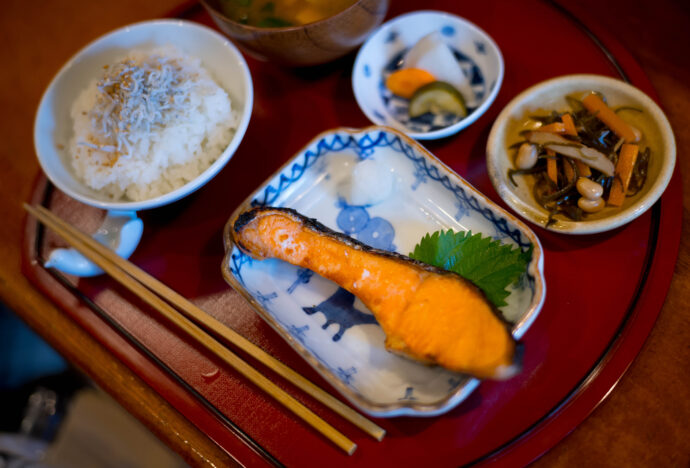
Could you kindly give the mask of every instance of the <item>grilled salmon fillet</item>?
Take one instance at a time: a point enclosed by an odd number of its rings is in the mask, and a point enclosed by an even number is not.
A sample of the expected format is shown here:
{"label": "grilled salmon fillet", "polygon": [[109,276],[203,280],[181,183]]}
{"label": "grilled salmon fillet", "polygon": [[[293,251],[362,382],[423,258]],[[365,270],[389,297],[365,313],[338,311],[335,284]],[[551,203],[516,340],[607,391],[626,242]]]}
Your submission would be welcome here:
{"label": "grilled salmon fillet", "polygon": [[434,267],[399,254],[375,249],[287,208],[259,207],[241,213],[232,224],[231,235],[239,249],[256,259],[276,258],[309,269],[330,280],[357,296],[372,312],[385,333],[387,349],[419,361],[436,364],[453,371],[472,375],[481,378],[506,378],[512,376],[519,367],[516,363],[516,344],[506,323],[495,308],[475,285],[457,274]]}

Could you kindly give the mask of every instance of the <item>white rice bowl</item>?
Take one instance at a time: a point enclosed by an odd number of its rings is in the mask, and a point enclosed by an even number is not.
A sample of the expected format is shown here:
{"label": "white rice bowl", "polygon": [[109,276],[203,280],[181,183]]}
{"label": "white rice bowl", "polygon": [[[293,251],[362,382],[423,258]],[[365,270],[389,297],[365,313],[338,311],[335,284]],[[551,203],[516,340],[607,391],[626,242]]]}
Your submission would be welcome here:
{"label": "white rice bowl", "polygon": [[182,106],[166,112],[173,120],[165,125],[153,125],[149,131],[138,136],[135,146],[118,158],[113,151],[103,151],[83,142],[103,143],[102,130],[97,126],[91,111],[98,108],[97,101],[102,92],[97,85],[97,80],[92,81],[72,105],[71,114],[74,124],[74,137],[70,144],[73,168],[78,178],[91,188],[102,191],[105,195],[115,200],[122,198],[138,201],[156,197],[177,189],[198,176],[218,158],[231,139],[237,123],[228,94],[219,86],[202,66],[200,60],[189,56],[172,47],[164,47],[147,52],[135,51],[118,61],[130,60],[137,64],[158,56],[175,61],[185,81]]}
{"label": "white rice bowl", "polygon": [[[55,76],[41,98],[34,125],[34,143],[39,163],[49,180],[62,192],[86,204],[108,210],[146,210],[172,203],[199,189],[217,175],[233,156],[243,139],[251,117],[253,104],[253,86],[248,67],[240,52],[227,38],[203,25],[181,20],[153,20],[126,26],[106,34],[86,46],[68,61]],[[79,144],[78,152],[83,152],[86,147],[108,149],[108,141],[97,144],[88,140],[87,120],[76,123],[82,114],[74,109],[90,107],[87,89],[104,74],[104,65],[112,65],[135,51],[151,52],[164,47],[173,47],[200,63],[230,100],[231,116],[222,120],[230,129],[213,128],[224,108],[205,94],[185,112],[187,122],[165,122],[171,126],[143,139],[117,156],[118,160],[127,153],[129,170],[119,170],[115,176],[89,175],[87,171],[100,172],[83,161],[74,164],[75,145]],[[133,151],[139,145],[149,147],[150,151]],[[115,166],[111,153],[108,162]],[[136,163],[139,157],[147,158]]]}

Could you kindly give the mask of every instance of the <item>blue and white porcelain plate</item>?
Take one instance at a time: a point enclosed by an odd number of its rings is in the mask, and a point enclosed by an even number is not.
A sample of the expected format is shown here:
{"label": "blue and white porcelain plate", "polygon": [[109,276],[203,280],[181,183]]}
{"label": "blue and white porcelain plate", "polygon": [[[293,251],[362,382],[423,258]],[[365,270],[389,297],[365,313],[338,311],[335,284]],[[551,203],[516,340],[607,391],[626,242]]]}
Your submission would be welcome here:
{"label": "blue and white porcelain plate", "polygon": [[[369,119],[375,124],[391,126],[416,139],[436,139],[452,135],[476,121],[492,104],[501,86],[504,73],[504,64],[500,50],[490,36],[471,22],[452,14],[436,11],[418,11],[399,16],[385,23],[367,40],[358,53],[352,72],[352,86],[358,105]],[[408,113],[409,100],[393,95],[385,86],[386,79],[394,71],[402,67],[404,54],[429,33],[436,33],[441,40],[446,43],[469,81],[469,89],[463,93],[468,109],[468,114],[464,119],[453,115],[427,114],[411,120]]]}
{"label": "blue and white porcelain plate", "polygon": [[362,130],[336,129],[319,135],[263,184],[234,212],[225,228],[226,255],[223,265],[224,277],[290,345],[353,404],[371,416],[388,417],[405,415],[428,416],[445,413],[466,398],[479,383],[477,379],[419,363],[388,352],[384,345],[384,334],[371,313],[357,298],[334,283],[306,270],[275,259],[253,260],[234,246],[229,235],[231,224],[238,214],[253,206],[262,205],[289,207],[374,247],[409,254],[424,234],[441,229],[480,232],[525,249],[533,247],[534,253],[526,274],[512,289],[507,305],[500,310],[513,325],[513,334],[518,340],[538,315],[544,300],[543,253],[536,235],[521,222],[485,197],[412,139],[393,129],[382,127],[370,127]]}

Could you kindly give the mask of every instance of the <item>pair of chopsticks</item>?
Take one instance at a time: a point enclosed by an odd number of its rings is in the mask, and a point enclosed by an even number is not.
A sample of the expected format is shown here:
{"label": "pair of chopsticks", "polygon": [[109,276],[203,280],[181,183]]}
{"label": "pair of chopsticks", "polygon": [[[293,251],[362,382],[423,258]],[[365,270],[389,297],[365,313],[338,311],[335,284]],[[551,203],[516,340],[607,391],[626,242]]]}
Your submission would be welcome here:
{"label": "pair of chopsticks", "polygon": [[350,455],[356,450],[356,444],[271,381],[237,355],[207,334],[199,324],[251,356],[377,440],[381,441],[385,434],[384,430],[285,365],[233,330],[226,326],[150,275],[58,217],[42,206],[34,207],[24,204],[26,210],[103,270],[110,276],[160,313],[198,343],[218,357]]}

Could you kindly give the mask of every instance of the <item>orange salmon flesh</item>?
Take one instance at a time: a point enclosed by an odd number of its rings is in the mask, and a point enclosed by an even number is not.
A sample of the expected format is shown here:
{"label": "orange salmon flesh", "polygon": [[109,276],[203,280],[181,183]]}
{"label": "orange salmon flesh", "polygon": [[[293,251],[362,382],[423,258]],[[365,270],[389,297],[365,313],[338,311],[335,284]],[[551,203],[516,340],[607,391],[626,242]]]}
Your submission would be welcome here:
{"label": "orange salmon flesh", "polygon": [[255,259],[276,258],[301,267],[307,268],[332,281],[357,296],[371,311],[386,334],[386,347],[390,350],[423,362],[436,364],[453,371],[470,374],[482,378],[504,378],[514,373],[516,344],[505,323],[481,291],[470,282],[456,274],[436,269],[402,256],[373,249],[332,231],[290,210],[271,208],[261,208],[247,213],[253,215],[248,222],[236,222],[232,234],[236,245]]}

